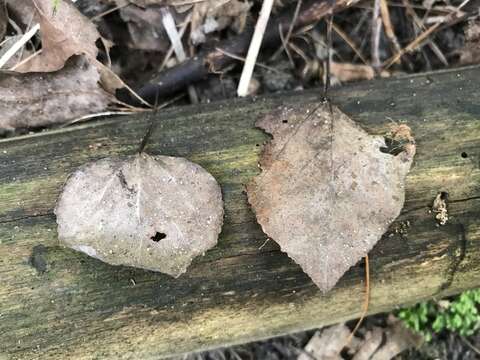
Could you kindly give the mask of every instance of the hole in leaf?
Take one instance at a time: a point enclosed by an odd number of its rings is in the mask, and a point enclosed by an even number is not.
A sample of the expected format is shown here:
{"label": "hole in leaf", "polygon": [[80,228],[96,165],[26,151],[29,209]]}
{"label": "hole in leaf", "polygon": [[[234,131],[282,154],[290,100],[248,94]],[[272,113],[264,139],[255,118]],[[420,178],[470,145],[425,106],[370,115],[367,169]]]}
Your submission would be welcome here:
{"label": "hole in leaf", "polygon": [[395,140],[389,137],[385,137],[385,142],[386,146],[384,146],[380,147],[380,151],[384,153],[390,154],[394,156],[396,156],[401,153],[404,149],[404,145],[408,143],[407,141],[401,141]]}
{"label": "hole in leaf", "polygon": [[155,235],[151,237],[151,240],[155,242],[159,242],[160,240],[165,239],[167,235],[164,233],[156,232],[156,234]]}
{"label": "hole in leaf", "polygon": [[462,158],[468,158],[468,154],[466,152],[462,152],[461,155]]}

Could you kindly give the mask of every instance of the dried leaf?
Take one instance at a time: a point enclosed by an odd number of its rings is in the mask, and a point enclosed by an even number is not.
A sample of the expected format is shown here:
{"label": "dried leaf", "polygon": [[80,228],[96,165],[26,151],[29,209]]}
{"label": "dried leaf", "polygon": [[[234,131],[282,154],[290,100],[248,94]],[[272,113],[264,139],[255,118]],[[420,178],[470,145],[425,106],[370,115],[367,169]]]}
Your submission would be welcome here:
{"label": "dried leaf", "polygon": [[80,168],[70,176],[59,198],[55,211],[57,217],[59,240],[65,245],[111,264],[133,266],[163,272],[176,277],[184,273],[194,257],[199,255],[216,245],[223,221],[223,211],[221,190],[215,179],[201,167],[183,158],[160,156],[153,157],[142,153],[123,160],[109,158],[90,163]]}
{"label": "dried leaf", "polygon": [[39,21],[42,44],[42,52],[20,66],[16,67],[14,71],[23,72],[49,72],[61,69],[70,57],[76,54],[85,55],[92,65],[96,66],[101,76],[101,83],[104,89],[111,94],[115,94],[115,90],[126,87],[125,83],[109,68],[97,60],[98,49],[96,45],[97,40],[101,39],[107,51],[112,44],[101,37],[92,21],[85,17],[70,1],[64,1],[58,5],[56,12],[53,12],[54,2],[50,0],[8,0],[9,7],[16,14],[29,14],[29,21]]}
{"label": "dried leaf", "polygon": [[407,349],[414,347],[417,348],[422,344],[424,340],[422,335],[407,328],[401,320],[397,319],[390,315],[388,320],[389,326],[386,331],[386,340],[379,350],[374,353],[370,360],[389,360],[394,358],[399,354]]}
{"label": "dried leaf", "polygon": [[128,43],[129,48],[151,51],[167,52],[170,44],[162,25],[162,15],[160,11],[161,7],[159,6],[152,6],[143,8],[133,5],[122,8],[120,11],[121,18],[126,22],[131,39]]}
{"label": "dried leaf", "polygon": [[369,252],[401,210],[404,202],[404,180],[411,166],[415,148],[407,126],[400,126],[392,135],[391,144],[406,142],[402,147],[406,150],[395,156],[382,152],[379,148],[386,148],[385,139],[379,136],[371,136],[335,107],[330,112],[327,104],[315,104],[310,107],[311,111],[301,108],[283,108],[271,113],[257,123],[258,127],[273,135],[273,140],[265,147],[260,164],[263,171],[247,187],[248,198],[265,233],[279,243],[283,251],[288,253],[324,292],[332,288],[343,274]]}
{"label": "dried leaf", "polygon": [[368,331],[365,335],[364,340],[352,359],[353,360],[367,360],[371,359],[372,355],[376,352],[381,345],[383,340],[383,337],[385,330],[379,327],[374,327],[373,329]]}
{"label": "dried leaf", "polygon": [[6,72],[0,73],[0,130],[12,130],[18,128],[25,128],[40,127],[63,122],[88,114],[104,110],[112,99],[98,84],[100,76],[96,68],[91,65],[82,55],[81,57],[72,57],[67,63],[64,68],[58,71],[49,73],[28,73],[24,74],[12,72]]}
{"label": "dried leaf", "polygon": [[480,21],[479,17],[474,19],[470,20],[466,26],[465,33],[465,42],[464,46],[460,50],[460,64],[472,64],[480,62]]}
{"label": "dried leaf", "polygon": [[309,360],[313,359],[324,360],[342,360],[341,352],[347,343],[350,333],[350,329],[344,324],[338,324],[325,329],[321,332],[318,331],[314,334],[305,347],[305,352],[299,356],[297,360]]}
{"label": "dried leaf", "polygon": [[100,35],[92,22],[78,11],[72,3],[67,1],[62,1],[54,14],[54,2],[50,0],[35,0],[31,2],[31,14],[36,13],[40,24],[40,30],[42,42],[42,53],[32,59],[16,69],[18,72],[48,72],[58,70],[64,66],[65,61],[73,55],[84,54],[91,59],[95,59],[98,52],[95,42],[100,38]]}
{"label": "dried leaf", "polygon": [[[343,82],[355,81],[362,80],[370,80],[376,77],[376,73],[373,67],[368,65],[345,63],[331,62],[330,67],[330,74],[335,77],[338,81]],[[381,77],[389,77],[390,75],[388,71],[382,71],[380,74]]]}
{"label": "dried leaf", "polygon": [[212,32],[222,30],[230,26],[239,34],[244,28],[251,4],[247,1],[231,0],[208,0],[194,5],[192,12],[191,39],[194,44],[202,43],[206,40],[205,35]]}

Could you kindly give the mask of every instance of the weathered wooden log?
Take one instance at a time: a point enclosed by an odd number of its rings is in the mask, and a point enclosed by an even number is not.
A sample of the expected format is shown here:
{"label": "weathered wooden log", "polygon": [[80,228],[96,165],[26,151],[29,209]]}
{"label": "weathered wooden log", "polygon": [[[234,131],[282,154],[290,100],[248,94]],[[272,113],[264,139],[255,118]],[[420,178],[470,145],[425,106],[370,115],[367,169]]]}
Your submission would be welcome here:
{"label": "weathered wooden log", "polygon": [[[362,263],[351,269],[331,292],[323,296],[304,273],[262,233],[247,203],[244,186],[258,171],[257,160],[266,135],[254,127],[255,119],[279,105],[308,104],[321,98],[321,91],[315,90],[252,100],[241,100],[163,111],[157,115],[158,126],[146,147],[149,153],[182,156],[201,164],[217,178],[224,192],[226,218],[218,246],[195,261],[186,274],[175,280],[163,274],[124,267],[114,267],[57,245],[56,224],[52,209],[68,174],[85,162],[107,156],[133,154],[150,122],[144,115],[117,118],[0,141],[0,358],[151,358],[244,342],[315,327],[357,317],[361,311],[364,292]],[[362,83],[334,90],[331,94],[332,101],[371,133],[385,134],[392,122],[405,122],[412,128],[417,142],[415,164],[407,179],[406,203],[401,215],[370,254],[371,280],[371,312],[375,313],[433,297],[441,297],[480,285],[480,120],[480,67]],[[438,226],[430,209],[435,196],[441,191],[449,193],[449,219],[445,226]]]}

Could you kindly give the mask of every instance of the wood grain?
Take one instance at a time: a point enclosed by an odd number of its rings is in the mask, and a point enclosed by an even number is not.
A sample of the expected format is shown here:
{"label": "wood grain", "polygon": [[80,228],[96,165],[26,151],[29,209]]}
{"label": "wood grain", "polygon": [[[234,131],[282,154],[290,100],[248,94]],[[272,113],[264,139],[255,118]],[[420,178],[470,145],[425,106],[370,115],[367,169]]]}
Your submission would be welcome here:
{"label": "wood grain", "polygon": [[[198,163],[212,173],[222,186],[226,209],[225,223],[218,246],[196,261],[182,277],[174,280],[166,275],[125,267],[114,267],[57,245],[56,225],[52,210],[67,175],[87,161],[108,156],[134,154],[149,123],[145,115],[117,118],[0,141],[0,359],[67,358],[84,359],[121,358],[152,358],[255,340],[350,319],[359,315],[363,298],[363,272],[362,263],[351,269],[329,295],[323,297],[306,275],[271,241],[267,242],[247,204],[244,186],[258,171],[257,162],[266,134],[253,127],[256,118],[277,107],[310,103],[320,98],[322,92],[315,90],[250,100],[241,100],[168,110],[155,115],[158,126],[146,148],[149,153],[182,156]],[[335,90],[330,94],[333,102],[371,133],[384,134],[392,122],[405,122],[412,128],[417,142],[415,163],[408,177],[406,202],[402,214],[371,253],[371,312],[388,311],[398,306],[433,297],[440,297],[480,285],[480,86],[480,68],[474,68],[363,83]],[[450,221],[444,226],[438,226],[429,210],[438,191],[448,192]]]}

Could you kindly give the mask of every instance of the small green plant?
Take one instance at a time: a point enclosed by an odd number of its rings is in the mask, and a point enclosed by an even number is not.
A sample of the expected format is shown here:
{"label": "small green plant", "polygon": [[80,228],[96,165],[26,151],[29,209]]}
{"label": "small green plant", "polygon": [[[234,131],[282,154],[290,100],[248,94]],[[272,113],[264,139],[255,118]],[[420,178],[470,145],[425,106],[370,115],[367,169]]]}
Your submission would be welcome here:
{"label": "small green plant", "polygon": [[404,321],[407,327],[423,335],[426,341],[430,341],[434,333],[439,333],[445,330],[457,333],[462,336],[468,336],[473,334],[476,330],[480,328],[480,316],[479,312],[480,300],[480,289],[466,291],[450,300],[434,301],[422,302],[411,307],[403,309],[398,312],[398,317]]}
{"label": "small green plant", "polygon": [[53,15],[55,15],[55,13],[56,13],[61,0],[52,0],[53,4]]}

